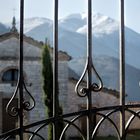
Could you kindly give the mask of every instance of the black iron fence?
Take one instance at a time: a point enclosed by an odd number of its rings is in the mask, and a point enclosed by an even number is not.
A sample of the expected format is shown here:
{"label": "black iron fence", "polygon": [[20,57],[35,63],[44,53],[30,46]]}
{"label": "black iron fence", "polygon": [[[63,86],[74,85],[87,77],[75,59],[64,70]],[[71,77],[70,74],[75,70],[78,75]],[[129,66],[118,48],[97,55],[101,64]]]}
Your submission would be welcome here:
{"label": "black iron fence", "polygon": [[[39,132],[46,126],[53,123],[53,140],[57,140],[56,135],[57,130],[55,125],[57,121],[63,120],[66,124],[59,138],[59,140],[63,139],[63,137],[70,126],[73,126],[79,133],[80,138],[84,140],[92,140],[96,139],[98,130],[104,121],[109,121],[115,129],[116,133],[116,139],[121,140],[125,140],[129,130],[130,125],[136,117],[139,119],[140,115],[139,116],[140,111],[134,111],[133,108],[139,108],[140,104],[136,104],[126,105],[125,102],[125,39],[124,16],[124,0],[120,0],[120,104],[115,106],[107,106],[95,108],[92,107],[92,92],[98,92],[103,88],[103,83],[101,78],[95,68],[92,59],[92,0],[87,0],[88,5],[87,9],[87,57],[84,71],[76,85],[75,90],[78,96],[82,97],[87,99],[86,109],[77,112],[73,112],[59,116],[56,113],[56,104],[55,100],[58,89],[58,35],[59,37],[58,30],[58,0],[54,0],[54,39],[53,50],[54,54],[53,63],[53,75],[54,73],[53,86],[53,117],[45,120],[41,120],[31,124],[24,125],[24,111],[31,111],[35,106],[35,101],[33,97],[27,89],[25,83],[23,76],[23,45],[24,11],[24,0],[20,0],[20,51],[19,74],[19,79],[14,93],[12,97],[8,103],[6,109],[8,114],[12,117],[19,117],[19,127],[13,130],[7,132],[0,135],[0,139],[5,140],[11,139],[14,136],[18,136],[18,139],[23,140],[24,138],[24,134],[30,134],[28,139],[33,140],[31,139],[36,139],[47,140]],[[86,115],[86,132],[83,132],[79,126],[75,122],[80,119]],[[14,99],[17,93],[19,94],[19,102],[18,107],[14,107],[10,108],[11,103]],[[119,113],[120,125],[116,124],[114,120],[110,116],[118,111]],[[25,99],[23,95],[24,94],[23,90],[26,90],[28,94],[31,98],[33,100],[32,104]],[[81,89],[80,86],[85,77],[87,78],[86,82],[86,86]],[[95,74],[99,82],[97,83],[93,82],[92,76]],[[125,115],[128,111],[131,115],[126,123]],[[96,116],[100,116],[100,120],[96,121],[96,117],[95,116],[93,120],[93,115]],[[32,127],[36,127],[36,131],[31,131]],[[107,113],[102,113],[104,111]]]}

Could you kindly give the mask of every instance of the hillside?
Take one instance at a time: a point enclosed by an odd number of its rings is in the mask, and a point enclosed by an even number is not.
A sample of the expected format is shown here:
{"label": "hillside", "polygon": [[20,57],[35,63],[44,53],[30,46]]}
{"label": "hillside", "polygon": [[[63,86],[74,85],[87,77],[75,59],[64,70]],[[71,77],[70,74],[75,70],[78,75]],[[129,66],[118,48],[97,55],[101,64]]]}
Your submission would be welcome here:
{"label": "hillside", "polygon": [[4,24],[0,23],[0,34],[2,34],[8,32],[9,30]]}

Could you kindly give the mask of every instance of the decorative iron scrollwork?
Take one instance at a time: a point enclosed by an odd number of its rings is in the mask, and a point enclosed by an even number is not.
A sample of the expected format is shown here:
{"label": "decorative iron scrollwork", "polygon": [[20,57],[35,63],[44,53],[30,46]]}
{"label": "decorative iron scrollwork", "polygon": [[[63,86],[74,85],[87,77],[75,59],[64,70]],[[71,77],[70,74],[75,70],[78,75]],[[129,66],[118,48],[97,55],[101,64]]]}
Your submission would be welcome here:
{"label": "decorative iron scrollwork", "polygon": [[[93,64],[92,57],[92,1],[90,0],[88,0],[87,15],[87,57],[85,67],[83,72],[79,80],[76,85],[75,90],[77,94],[81,97],[84,97],[88,95],[86,94],[91,94],[91,91],[97,92],[101,90],[103,86],[103,82],[102,81]],[[84,78],[87,73],[87,87],[82,87],[84,88],[80,89],[80,85],[84,80]],[[93,73],[94,73],[99,82],[99,84],[98,84],[94,82],[92,84]]]}
{"label": "decorative iron scrollwork", "polygon": [[35,100],[31,94],[28,90],[25,84],[25,82],[23,82],[24,88],[29,97],[32,99],[32,104],[28,101],[23,101],[24,109],[24,110],[28,111],[32,110],[35,106]]}
{"label": "decorative iron scrollwork", "polygon": [[[11,98],[6,107],[6,111],[11,117],[15,117],[19,115],[19,108],[14,106],[12,108],[11,106],[13,105],[11,105],[13,101],[16,97],[19,89],[19,79],[18,82],[12,97]],[[32,101],[27,101],[26,101],[25,97],[24,100],[22,101],[23,107],[23,109],[27,111],[28,111],[32,110],[35,106],[35,101],[33,97],[29,91],[28,90],[25,84],[25,82],[23,82],[23,86],[25,90],[25,93],[29,96]],[[32,102],[32,105],[31,103]]]}
{"label": "decorative iron scrollwork", "polygon": [[12,97],[11,98],[8,103],[6,107],[6,111],[11,117],[15,117],[18,116],[19,112],[19,109],[16,107],[12,107],[10,108],[11,105],[14,99],[16,98],[19,86],[19,79],[18,82]]}
{"label": "decorative iron scrollwork", "polygon": [[[83,97],[87,96],[89,90],[90,91],[98,92],[102,89],[103,85],[103,84],[102,80],[96,70],[93,64],[91,65],[91,69],[89,66],[89,62],[90,64],[89,59],[87,59],[87,60],[84,71],[83,72],[79,80],[76,85],[75,90],[75,92],[79,95],[77,96]],[[85,87],[80,88],[81,83],[84,82],[84,78],[87,73],[89,68],[92,70],[96,76],[99,81],[98,85],[97,83],[92,83],[92,84],[89,88]]]}

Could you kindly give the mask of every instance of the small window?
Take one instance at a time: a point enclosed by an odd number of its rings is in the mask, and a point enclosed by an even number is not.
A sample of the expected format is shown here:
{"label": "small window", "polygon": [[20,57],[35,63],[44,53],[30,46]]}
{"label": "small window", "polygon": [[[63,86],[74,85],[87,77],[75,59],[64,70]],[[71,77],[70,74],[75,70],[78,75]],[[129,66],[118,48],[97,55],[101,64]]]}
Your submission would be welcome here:
{"label": "small window", "polygon": [[16,69],[9,69],[11,70],[7,70],[6,73],[5,71],[2,77],[2,81],[7,82],[17,82],[18,80],[18,70]]}

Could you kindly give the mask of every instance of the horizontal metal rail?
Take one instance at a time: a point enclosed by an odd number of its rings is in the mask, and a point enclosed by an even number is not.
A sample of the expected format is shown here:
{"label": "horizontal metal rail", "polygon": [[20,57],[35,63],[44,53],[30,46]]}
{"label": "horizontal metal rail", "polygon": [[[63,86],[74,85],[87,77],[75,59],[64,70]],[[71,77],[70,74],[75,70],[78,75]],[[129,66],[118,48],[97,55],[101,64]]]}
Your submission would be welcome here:
{"label": "horizontal metal rail", "polygon": [[[102,117],[99,122],[102,120],[103,120],[102,122],[103,124],[103,121],[108,120],[115,126],[116,131],[118,131],[118,128],[115,123],[116,120],[111,120],[109,117],[113,114],[117,112],[121,112],[122,108],[124,108],[124,110],[132,114],[128,120],[127,125],[125,127],[125,135],[127,135],[128,129],[130,125],[134,119],[136,117],[140,119],[140,111],[133,111],[133,108],[140,108],[140,104],[137,104],[133,105],[125,105],[125,107],[120,105],[116,106],[112,106],[97,108],[91,109],[91,114],[95,114]],[[88,116],[89,112],[88,110],[82,110],[80,111],[71,113],[62,115],[60,116],[54,117],[47,119],[39,121],[36,122],[25,126],[23,126],[23,133],[26,133],[26,129],[27,130],[34,127],[38,126],[38,128],[36,130],[42,126],[44,126],[40,128],[42,129],[46,126],[52,123],[54,123],[60,120],[63,120],[64,122],[70,122],[74,119],[70,119],[69,121],[69,118],[74,117],[74,118],[78,116],[77,120],[84,116]],[[11,136],[15,135],[19,135],[20,130],[20,126],[19,128],[15,129],[1,135],[0,134],[0,139],[5,138],[11,135]],[[99,124],[97,124],[95,128],[92,132],[97,131],[97,128]],[[103,112],[105,111],[110,111],[106,113],[104,114]],[[119,135],[118,133],[119,137],[121,137],[120,133]],[[33,134],[31,135],[37,135],[35,134],[37,133]],[[94,135],[91,137],[95,137]],[[74,124],[74,122],[71,123]],[[79,127],[78,127],[79,129],[81,128]],[[70,123],[66,123],[68,124]],[[70,124],[69,126],[71,126]],[[66,120],[67,118],[67,121]]]}

